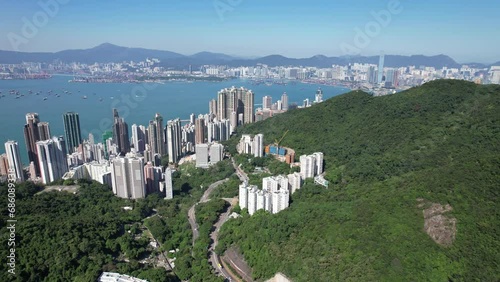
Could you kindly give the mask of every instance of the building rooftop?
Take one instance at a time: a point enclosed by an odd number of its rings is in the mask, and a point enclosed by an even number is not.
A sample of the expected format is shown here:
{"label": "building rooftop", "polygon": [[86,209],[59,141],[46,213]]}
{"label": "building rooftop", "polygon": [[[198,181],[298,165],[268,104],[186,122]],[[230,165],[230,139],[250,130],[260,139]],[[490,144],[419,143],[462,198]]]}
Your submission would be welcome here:
{"label": "building rooftop", "polygon": [[98,282],[147,282],[149,281],[145,280],[117,273],[109,272],[103,272],[100,277],[99,276]]}

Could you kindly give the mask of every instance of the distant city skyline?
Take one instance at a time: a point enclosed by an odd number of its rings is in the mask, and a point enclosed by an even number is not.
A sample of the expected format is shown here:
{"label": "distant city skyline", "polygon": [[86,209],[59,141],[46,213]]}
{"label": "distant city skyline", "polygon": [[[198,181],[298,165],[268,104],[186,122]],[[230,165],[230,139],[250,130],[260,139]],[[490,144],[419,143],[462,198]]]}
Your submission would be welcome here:
{"label": "distant city skyline", "polygon": [[[123,46],[172,51],[188,55],[203,51],[217,52],[240,57],[259,57],[275,54],[296,58],[305,58],[320,54],[331,56],[347,55],[342,47],[347,44],[355,47],[354,53],[364,55],[378,55],[383,50],[385,54],[404,55],[430,55],[445,54],[462,63],[472,62],[491,63],[500,60],[498,49],[500,41],[496,27],[500,26],[500,4],[494,1],[485,1],[480,4],[463,0],[455,1],[446,0],[440,2],[396,0],[343,2],[321,1],[313,5],[302,1],[233,1],[223,0],[201,1],[149,1],[147,5],[133,1],[94,1],[43,0],[30,2],[3,1],[0,13],[0,50],[16,50],[26,52],[54,52],[69,49],[88,49],[105,42]],[[390,14],[390,19],[369,31],[370,25],[378,19],[375,15],[387,10],[390,5],[398,7],[397,12]],[[357,30],[368,31],[369,41],[361,46],[354,44]],[[35,31],[28,34],[26,27],[34,23]],[[52,3],[44,8],[40,3]]]}

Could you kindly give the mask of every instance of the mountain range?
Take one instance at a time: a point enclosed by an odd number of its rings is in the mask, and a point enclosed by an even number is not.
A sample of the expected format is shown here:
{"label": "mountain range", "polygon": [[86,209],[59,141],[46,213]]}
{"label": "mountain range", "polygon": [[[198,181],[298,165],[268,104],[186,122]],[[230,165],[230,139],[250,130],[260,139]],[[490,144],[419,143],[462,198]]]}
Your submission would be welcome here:
{"label": "mountain range", "polygon": [[[66,50],[57,52],[32,52],[0,51],[0,63],[7,64],[14,64],[24,62],[35,62],[48,63],[58,60],[68,63],[73,62],[90,63],[104,63],[130,61],[141,61],[147,58],[160,58],[162,66],[177,69],[186,69],[191,65],[194,69],[203,65],[226,65],[234,67],[241,66],[253,66],[257,64],[265,64],[271,67],[278,66],[296,66],[329,67],[333,65],[346,65],[350,63],[363,63],[378,64],[379,56],[350,56],[330,57],[322,55],[318,55],[308,58],[290,58],[280,55],[271,55],[254,59],[245,59],[220,53],[202,52],[191,55],[184,55],[176,52],[138,48],[131,48],[119,46],[108,43],[104,43],[93,48],[85,49]],[[446,67],[459,67],[463,64],[457,62],[447,55],[440,54],[435,56],[415,55],[408,56],[396,55],[385,55],[385,67],[424,66],[439,68]],[[500,61],[490,65],[470,62],[469,66],[480,68],[488,67],[492,65],[500,65]]]}

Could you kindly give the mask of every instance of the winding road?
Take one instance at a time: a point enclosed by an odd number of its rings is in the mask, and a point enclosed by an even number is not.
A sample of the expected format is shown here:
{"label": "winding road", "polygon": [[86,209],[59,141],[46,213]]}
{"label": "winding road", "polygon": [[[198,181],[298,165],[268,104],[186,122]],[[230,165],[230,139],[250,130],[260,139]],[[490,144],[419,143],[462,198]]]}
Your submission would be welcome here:
{"label": "winding road", "polygon": [[200,203],[204,203],[210,201],[209,197],[213,190],[219,186],[221,184],[229,180],[228,178],[212,183],[209,187],[204,193],[199,201],[191,207],[188,211],[188,219],[192,229],[193,235],[192,245],[194,246],[196,240],[199,236],[198,225],[196,222],[195,207]]}
{"label": "winding road", "polygon": [[[215,224],[215,230],[210,235],[212,242],[209,247],[210,261],[215,270],[216,273],[225,277],[229,281],[239,281],[239,279],[222,267],[222,265],[219,257],[214,250],[218,243],[218,237],[220,229],[224,223],[228,220],[234,206],[238,202],[238,197],[230,199],[223,198],[223,200],[229,202],[230,206],[225,213],[221,214],[218,220]],[[204,203],[210,201],[209,197],[213,190],[223,183],[229,180],[227,177],[226,179],[218,181],[210,185],[201,198],[197,203],[190,207],[188,214],[189,223],[190,223],[193,234],[193,239],[192,244],[194,245],[196,240],[199,236],[198,225],[196,222],[195,207],[200,203]],[[237,166],[233,158],[231,159],[236,174],[241,182],[248,182],[249,179],[247,175],[241,168]]]}

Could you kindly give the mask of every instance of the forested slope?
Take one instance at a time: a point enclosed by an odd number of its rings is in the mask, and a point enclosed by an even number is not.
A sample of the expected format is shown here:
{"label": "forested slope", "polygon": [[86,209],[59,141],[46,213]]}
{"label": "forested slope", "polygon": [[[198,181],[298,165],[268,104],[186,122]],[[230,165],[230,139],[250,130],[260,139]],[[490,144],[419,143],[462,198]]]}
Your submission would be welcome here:
{"label": "forested slope", "polygon": [[[308,184],[293,196],[291,207],[275,216],[260,212],[252,217],[230,221],[223,227],[220,251],[233,243],[238,244],[253,269],[256,278],[267,278],[280,270],[296,281],[343,281],[347,280],[368,281],[469,281],[473,280],[496,281],[500,280],[500,216],[498,198],[500,183],[500,86],[482,86],[463,81],[439,80],[395,95],[374,97],[360,91],[351,92],[306,109],[297,109],[245,127],[239,133],[264,133],[266,144],[280,137],[287,130],[291,130],[281,144],[296,149],[297,155],[321,151],[325,153],[326,176],[332,183],[328,190]],[[424,210],[431,208],[433,203],[452,207],[443,215],[456,223],[456,231],[449,246],[437,244],[424,230]],[[238,136],[229,143],[236,143]]]}

